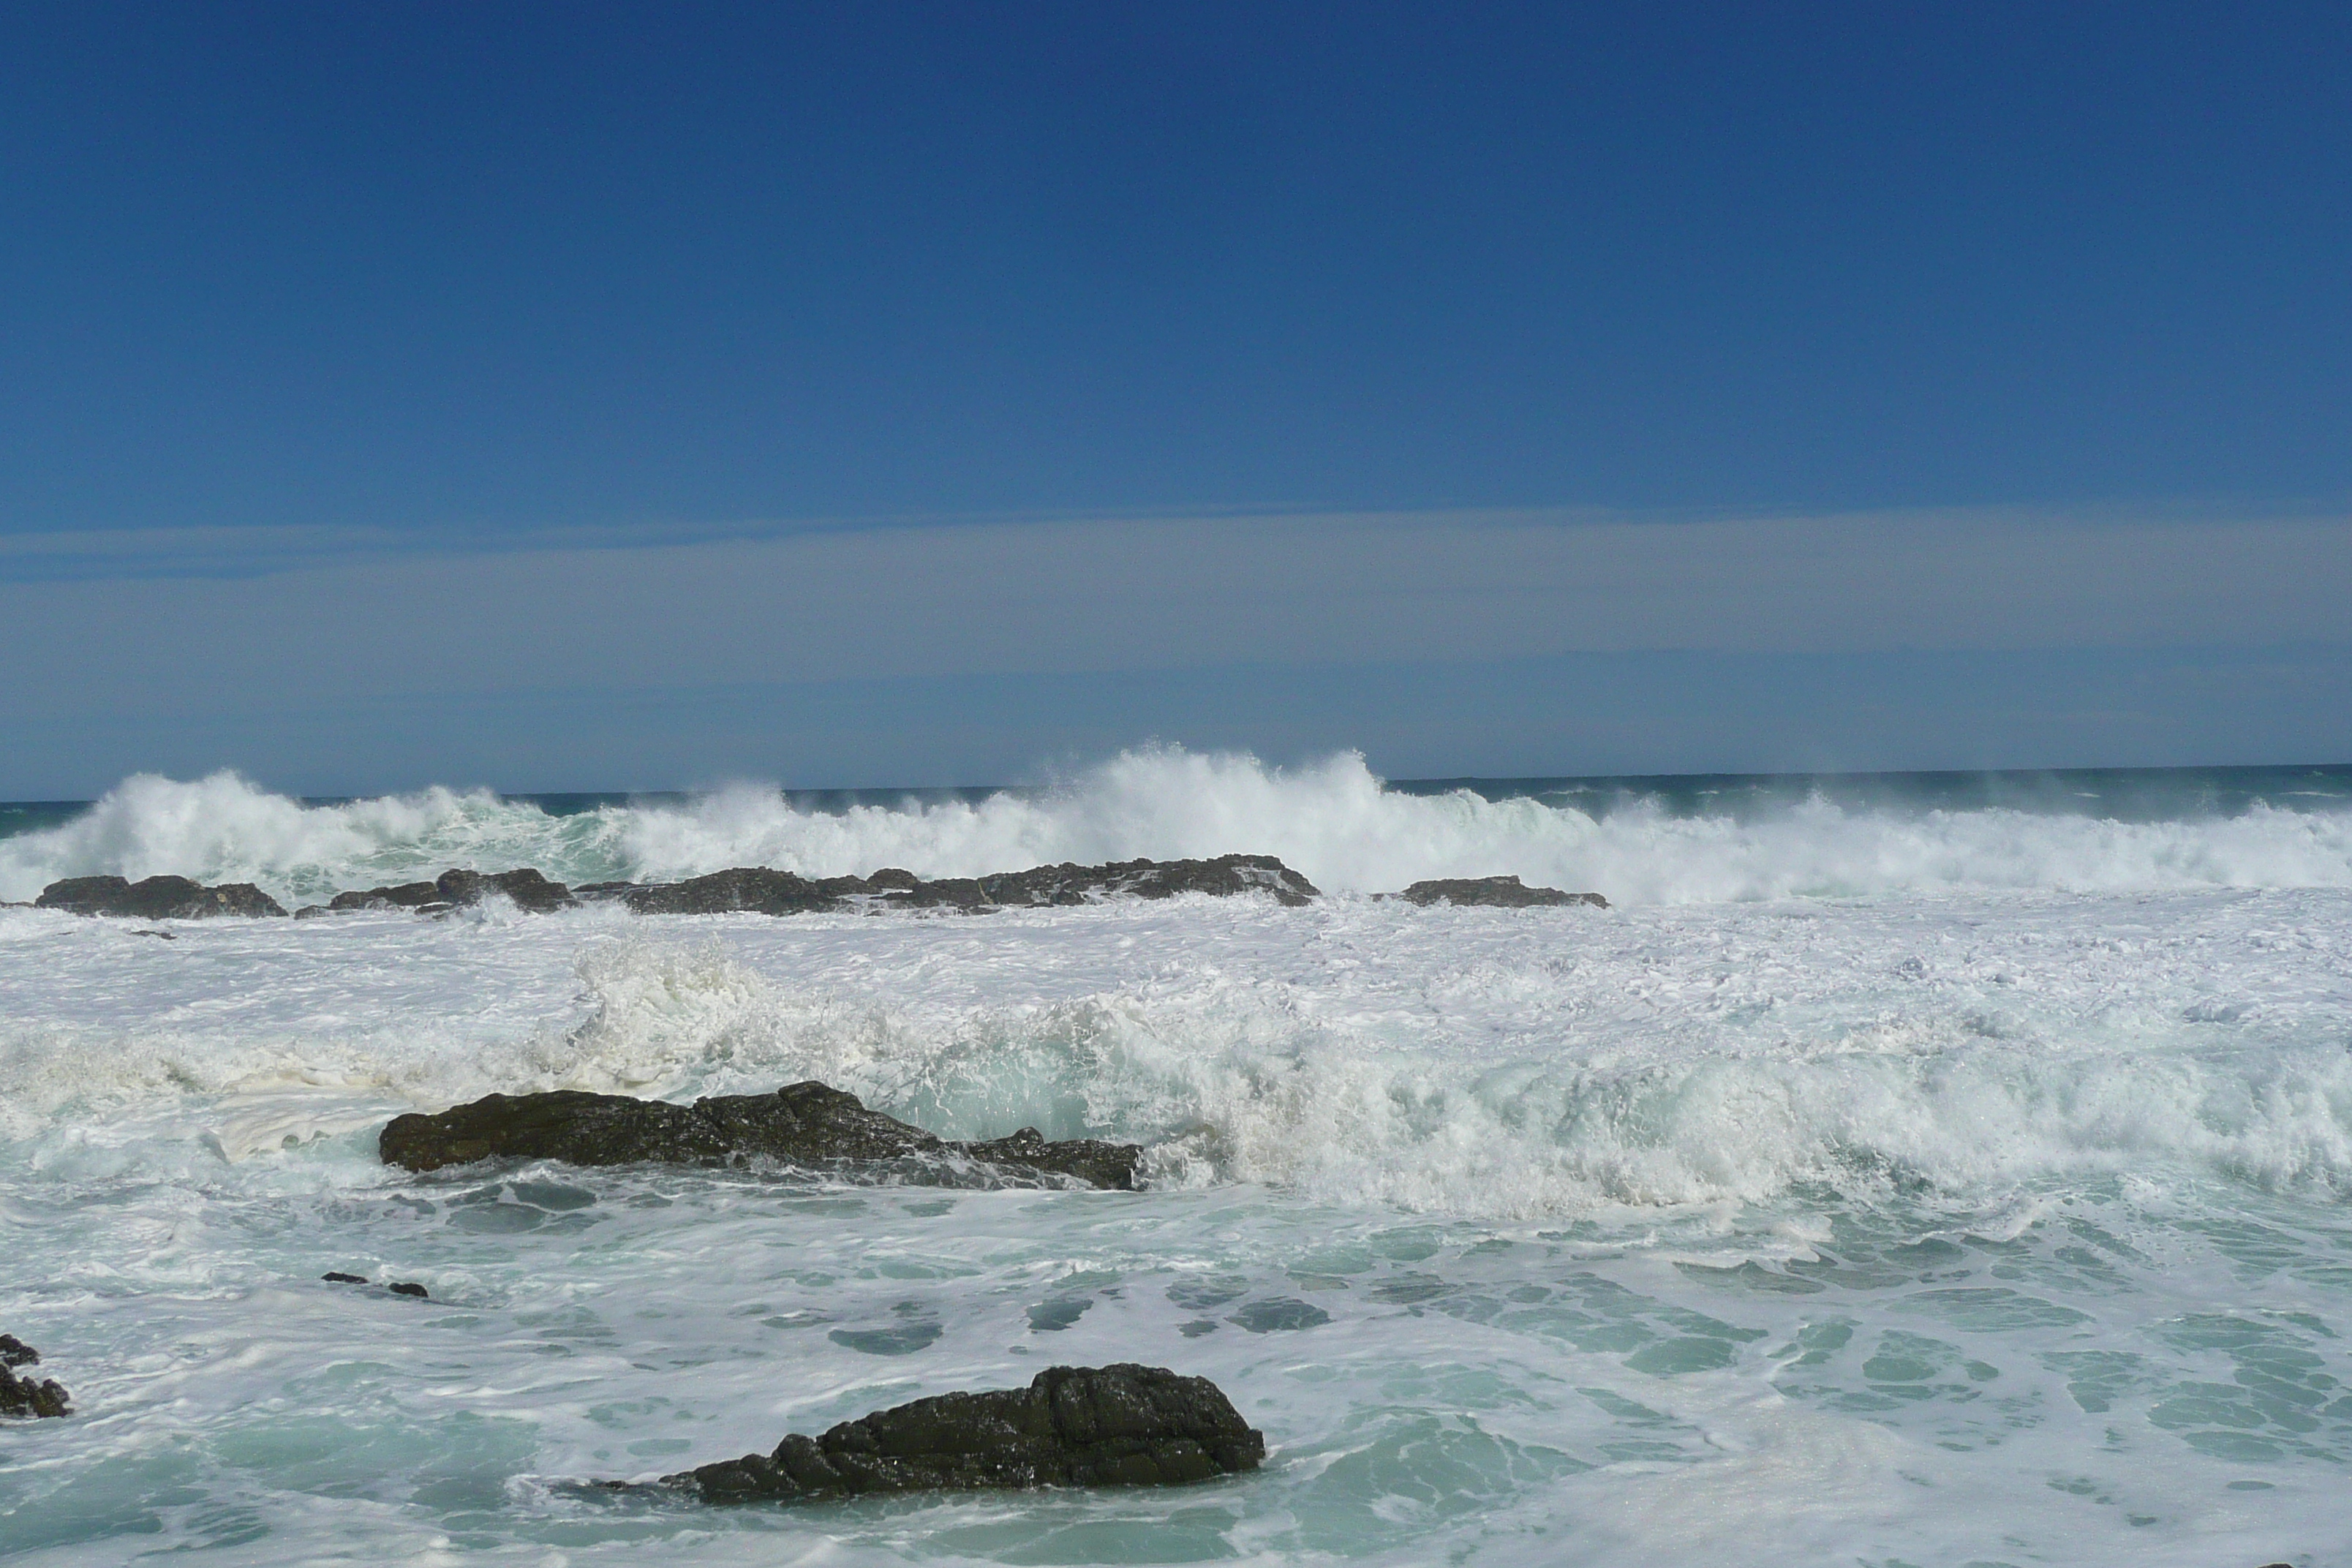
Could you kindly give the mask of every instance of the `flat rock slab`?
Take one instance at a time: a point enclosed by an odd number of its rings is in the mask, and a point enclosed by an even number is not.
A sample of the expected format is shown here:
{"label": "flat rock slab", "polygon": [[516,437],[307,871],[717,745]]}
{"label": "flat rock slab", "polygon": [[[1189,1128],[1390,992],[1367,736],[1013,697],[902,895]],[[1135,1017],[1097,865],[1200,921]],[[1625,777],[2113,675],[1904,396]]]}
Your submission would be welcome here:
{"label": "flat rock slab", "polygon": [[116,916],[152,920],[205,918],[218,916],[285,916],[287,910],[252,883],[206,886],[178,876],[152,876],[133,883],[120,876],[94,876],[63,879],[47,886],[36,901],[36,907],[87,915]]}
{"label": "flat rock slab", "polygon": [[433,1115],[412,1113],[394,1119],[380,1136],[380,1154],[385,1163],[421,1172],[490,1159],[546,1159],[589,1166],[644,1163],[724,1164],[760,1159],[811,1167],[901,1162],[972,1161],[1030,1178],[1060,1177],[1101,1188],[1133,1189],[1139,1147],[1086,1139],[1050,1142],[1031,1128],[989,1142],[950,1142],[864,1106],[856,1096],[810,1079],[764,1095],[706,1097],[690,1106],[569,1089],[515,1096],[497,1094]]}
{"label": "flat rock slab", "polygon": [[69,1413],[69,1394],[57,1381],[17,1376],[16,1368],[39,1364],[40,1353],[12,1335],[0,1334],[0,1416],[37,1417],[62,1417]]}
{"label": "flat rock slab", "polygon": [[1549,888],[1524,886],[1517,876],[1497,876],[1480,879],[1432,879],[1416,882],[1396,896],[1421,907],[1442,903],[1457,906],[1517,908],[1580,905],[1608,908],[1607,900],[1596,892],[1570,892]]}
{"label": "flat rock slab", "polygon": [[1025,1389],[946,1394],[917,1401],[835,1426],[819,1436],[790,1436],[771,1454],[753,1454],[665,1478],[665,1484],[692,1490],[706,1501],[822,1500],[916,1491],[1189,1484],[1258,1468],[1265,1452],[1263,1434],[1248,1426],[1227,1397],[1209,1380],[1131,1363],[1095,1368],[1056,1367],[1041,1372]]}

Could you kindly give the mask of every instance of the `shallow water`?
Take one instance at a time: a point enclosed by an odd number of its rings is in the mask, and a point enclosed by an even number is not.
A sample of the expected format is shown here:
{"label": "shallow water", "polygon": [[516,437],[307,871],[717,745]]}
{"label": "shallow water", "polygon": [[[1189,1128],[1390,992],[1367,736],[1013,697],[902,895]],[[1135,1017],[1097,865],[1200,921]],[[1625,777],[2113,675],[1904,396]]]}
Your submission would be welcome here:
{"label": "shallow water", "polygon": [[[1424,910],[1340,891],[1308,910],[1210,899],[964,917],[635,918],[614,910],[152,925],[0,910],[0,1324],[41,1348],[78,1415],[0,1428],[0,1550],[29,1562],[108,1563],[189,1549],[228,1562],[1413,1562],[2328,1564],[2352,1542],[2352,890],[2207,879],[2249,823],[2319,859],[2340,823],[2241,816],[2173,830],[2174,860],[2092,887],[2002,880],[2022,847],[1980,874],[1833,896],[1638,900],[1612,910]],[[1019,1384],[1046,1363],[1138,1360],[1214,1377],[1270,1440],[1263,1473],[1194,1489],[721,1510],[594,1497],[571,1483],[677,1471],[928,1392]],[[522,1169],[407,1176],[372,1158],[385,1117],[490,1091],[567,1086],[684,1098],[819,1077],[949,1135],[1107,1133],[1151,1142],[1153,1184],[1142,1194],[866,1187],[769,1173]],[[1884,816],[1839,851],[1855,863],[1901,831],[1983,846],[2018,826]],[[2132,842],[2126,826],[2061,820],[2042,846]],[[329,1268],[425,1283],[429,1301],[319,1280]]]}

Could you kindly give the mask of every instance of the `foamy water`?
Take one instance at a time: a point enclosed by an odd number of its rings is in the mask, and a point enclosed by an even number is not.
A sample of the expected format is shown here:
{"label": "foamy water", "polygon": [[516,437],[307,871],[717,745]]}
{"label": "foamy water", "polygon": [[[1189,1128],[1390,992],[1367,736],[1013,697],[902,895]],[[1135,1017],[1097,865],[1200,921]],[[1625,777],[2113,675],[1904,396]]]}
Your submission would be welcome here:
{"label": "foamy water", "polygon": [[[0,910],[0,1325],[42,1348],[80,1414],[0,1432],[0,1551],[77,1564],[204,1547],[224,1561],[1258,1562],[2235,1563],[2337,1562],[2352,1534],[2352,885],[2341,818],[2285,805],[2166,821],[1801,805],[1742,818],[1382,793],[1351,757],[1297,772],[1164,752],[1126,757],[1051,793],[904,810],[794,811],[764,790],[565,816],[463,794],[306,807],[236,781],[130,781],[79,822],[0,842],[11,891],[80,870],[251,878],[288,898],[457,864],[643,877],[744,864],[953,873],[1140,854],[1277,853],[1332,891],[1310,909],[1206,899],[966,917],[635,918],[614,910],[294,921],[136,923]],[[673,1471],[928,1392],[1024,1383],[1040,1365],[1128,1358],[1213,1376],[1270,1438],[1264,1473],[1193,1490],[721,1510],[593,1501],[565,1482]],[[935,1192],[691,1172],[387,1173],[372,1156],[384,1118],[488,1093],[569,1086],[684,1099],[818,1076],[947,1134],[1114,1134],[1152,1147],[1143,1194]],[[1608,893],[1614,910],[1422,910],[1360,895],[1427,875],[1501,872]],[[427,1284],[427,1303],[320,1283],[330,1268]]]}
{"label": "foamy water", "polygon": [[2230,887],[2352,887],[2352,802],[2338,795],[2301,810],[2291,791],[2231,816],[2190,813],[2174,820],[2114,821],[2092,812],[1846,807],[1818,798],[1760,815],[1688,814],[1642,802],[1601,815],[1548,799],[1392,793],[1352,753],[1294,770],[1270,769],[1253,758],[1160,749],[1125,753],[1047,791],[997,794],[983,800],[861,805],[836,811],[797,806],[767,786],[739,785],[679,804],[608,805],[581,815],[554,816],[530,803],[443,790],[334,805],[306,805],[225,773],[190,783],[144,775],[127,780],[73,822],[0,839],[0,898],[25,900],[66,876],[179,874],[207,881],[255,881],[279,898],[299,900],[464,865],[486,871],[530,865],[562,881],[675,879],[749,864],[828,877],[899,866],[926,876],[973,876],[1062,861],[1214,857],[1240,847],[1280,857],[1330,891],[1390,891],[1425,878],[1517,873],[1531,882],[1602,890],[1616,903],[1675,903],[1997,888],[2116,891]]}

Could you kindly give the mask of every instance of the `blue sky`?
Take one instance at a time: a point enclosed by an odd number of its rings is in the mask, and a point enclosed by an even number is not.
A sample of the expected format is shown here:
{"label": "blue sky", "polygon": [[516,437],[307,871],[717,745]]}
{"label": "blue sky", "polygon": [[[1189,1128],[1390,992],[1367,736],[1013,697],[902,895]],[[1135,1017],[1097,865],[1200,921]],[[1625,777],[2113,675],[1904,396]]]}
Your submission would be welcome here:
{"label": "blue sky", "polygon": [[1150,737],[1294,756],[1354,744],[1391,774],[2337,760],[2352,757],[2352,11],[2342,6],[125,5],[81,3],[0,12],[0,507],[1,795],[86,795],[130,770],[236,766],[289,789],[663,787],[747,775],[812,784],[997,781]]}

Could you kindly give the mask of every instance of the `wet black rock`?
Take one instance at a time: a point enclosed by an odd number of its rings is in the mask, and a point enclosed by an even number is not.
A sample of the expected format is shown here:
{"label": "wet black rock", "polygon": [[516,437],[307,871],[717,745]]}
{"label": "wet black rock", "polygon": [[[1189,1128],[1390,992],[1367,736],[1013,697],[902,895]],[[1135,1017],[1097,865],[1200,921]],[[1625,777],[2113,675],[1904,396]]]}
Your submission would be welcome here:
{"label": "wet black rock", "polygon": [[1087,866],[1067,863],[971,879],[923,879],[902,868],[885,868],[866,877],[809,878],[765,868],[737,868],[669,884],[593,883],[574,889],[582,899],[617,901],[642,914],[764,913],[772,915],[901,909],[979,912],[1012,907],[1067,906],[1127,896],[1154,900],[1192,891],[1217,897],[1264,891],[1287,906],[1298,906],[1319,895],[1313,885],[1274,857],[1231,855],[1213,859],[1157,862],[1146,859]]}
{"label": "wet black rock", "polygon": [[1601,894],[1589,892],[1573,893],[1549,888],[1524,886],[1517,876],[1496,876],[1481,879],[1431,879],[1416,882],[1396,896],[1421,907],[1442,903],[1458,906],[1517,908],[1580,905],[1607,908],[1607,901]]}
{"label": "wet black rock", "polygon": [[694,1490],[706,1501],[824,1500],[874,1494],[1050,1487],[1182,1485],[1255,1469],[1264,1460],[1265,1441],[1211,1381],[1162,1369],[1126,1363],[1097,1368],[1056,1367],[1040,1373],[1025,1389],[950,1394],[917,1401],[836,1426],[819,1436],[788,1436],[772,1454],[753,1454],[665,1478],[666,1484]]}
{"label": "wet black rock", "polygon": [[206,886],[178,876],[152,876],[134,883],[116,875],[66,879],[47,886],[36,901],[37,907],[88,915],[108,915],[154,920],[205,918],[217,916],[285,916],[286,910],[251,883]]}
{"label": "wet black rock", "polygon": [[573,903],[570,889],[533,868],[526,868],[489,875],[465,869],[449,869],[434,881],[422,881],[338,893],[326,908],[332,911],[401,908],[422,911],[476,904],[495,893],[503,895],[523,910],[541,913]]}
{"label": "wet black rock", "polygon": [[835,910],[845,907],[846,895],[866,889],[860,879],[847,878],[814,880],[788,872],[761,868],[737,868],[667,885],[600,884],[583,889],[583,894],[616,899],[636,912],[646,914],[693,914],[750,912],[780,915]]}
{"label": "wet black rock", "polygon": [[888,909],[983,912],[1012,907],[1067,906],[1127,897],[1157,900],[1191,892],[1223,897],[1259,891],[1295,908],[1320,895],[1311,883],[1274,857],[1230,855],[1213,859],[1163,861],[1142,859],[1088,867],[1067,863],[978,878],[922,879],[902,868],[883,868],[867,877],[809,878],[769,868],[736,868],[672,883],[593,882],[570,889],[529,868],[489,875],[453,868],[434,879],[338,893],[326,906],[307,906],[297,913],[305,918],[348,910],[397,909],[430,913],[479,902],[492,892],[501,893],[526,910],[545,911],[582,902],[617,902],[641,914],[859,912]]}
{"label": "wet black rock", "polygon": [[706,1098],[690,1106],[572,1090],[487,1098],[433,1115],[413,1113],[394,1119],[380,1136],[380,1155],[386,1163],[421,1172],[491,1158],[546,1159],[592,1166],[649,1163],[715,1164],[765,1159],[805,1167],[906,1161],[930,1166],[933,1178],[956,1174],[939,1168],[955,1161],[978,1162],[1026,1176],[1061,1176],[1102,1188],[1132,1189],[1140,1149],[1091,1140],[1048,1142],[1032,1128],[990,1142],[951,1142],[864,1106],[856,1096],[811,1080],[765,1094]]}
{"label": "wet black rock", "polygon": [[467,870],[446,870],[435,884],[440,901],[461,906],[475,904],[494,893],[503,895],[523,910],[542,913],[573,902],[565,885],[550,879],[534,868],[526,868],[488,875]]}
{"label": "wet black rock", "polygon": [[1229,896],[1259,891],[1269,893],[1286,906],[1299,907],[1320,894],[1311,883],[1274,857],[1234,854],[1206,860],[1191,859],[1161,862],[1141,859],[1088,867],[1068,863],[978,879],[988,901],[1002,906],[1079,904],[1114,896],[1162,899],[1186,893]]}
{"label": "wet black rock", "polygon": [[15,1368],[39,1364],[40,1353],[12,1335],[0,1334],[0,1415],[26,1417],[60,1417],[68,1414],[69,1394],[57,1381],[17,1376]]}
{"label": "wet black rock", "polygon": [[341,1271],[329,1271],[322,1276],[322,1279],[327,1282],[357,1284],[365,1285],[370,1282],[367,1277]]}
{"label": "wet black rock", "polygon": [[430,880],[403,884],[384,886],[362,891],[347,891],[337,893],[327,907],[331,911],[398,908],[413,909],[440,900],[437,885]]}
{"label": "wet black rock", "polygon": [[387,1289],[393,1294],[418,1299],[429,1299],[429,1294],[425,1287],[418,1283],[411,1282],[394,1282],[388,1285]]}

